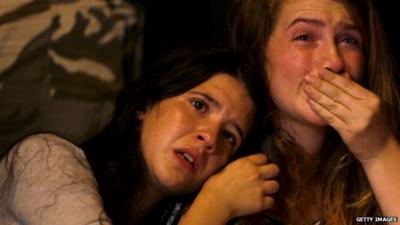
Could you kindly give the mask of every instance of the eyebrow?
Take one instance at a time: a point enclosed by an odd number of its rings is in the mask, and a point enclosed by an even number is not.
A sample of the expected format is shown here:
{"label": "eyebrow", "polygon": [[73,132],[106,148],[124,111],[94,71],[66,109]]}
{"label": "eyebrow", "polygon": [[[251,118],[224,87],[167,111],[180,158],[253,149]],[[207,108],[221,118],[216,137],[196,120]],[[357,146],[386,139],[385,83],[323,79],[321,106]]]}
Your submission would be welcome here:
{"label": "eyebrow", "polygon": [[[197,94],[203,96],[205,98],[214,105],[218,108],[221,108],[222,106],[219,101],[215,99],[215,98],[208,94],[203,92],[193,91],[189,91],[189,93]],[[238,132],[242,142],[243,142],[244,138],[244,134],[242,130],[239,125],[235,122],[233,122],[233,126],[237,129]]]}
{"label": "eyebrow", "polygon": [[[312,24],[318,26],[325,26],[325,25],[324,21],[316,19],[313,19],[304,17],[300,17],[295,19],[289,24],[288,29],[297,23],[303,22],[304,23]],[[343,22],[338,23],[343,30],[347,30],[361,32],[361,30],[359,26],[349,23]]]}
{"label": "eyebrow", "polygon": [[360,33],[362,32],[360,27],[359,26],[347,23],[342,23],[340,24],[343,30],[346,31],[355,31]]}
{"label": "eyebrow", "polygon": [[288,25],[288,29],[294,25],[301,22],[305,23],[312,24],[319,26],[323,26],[326,24],[322,21],[317,19],[313,19],[302,17],[300,17],[295,19]]}

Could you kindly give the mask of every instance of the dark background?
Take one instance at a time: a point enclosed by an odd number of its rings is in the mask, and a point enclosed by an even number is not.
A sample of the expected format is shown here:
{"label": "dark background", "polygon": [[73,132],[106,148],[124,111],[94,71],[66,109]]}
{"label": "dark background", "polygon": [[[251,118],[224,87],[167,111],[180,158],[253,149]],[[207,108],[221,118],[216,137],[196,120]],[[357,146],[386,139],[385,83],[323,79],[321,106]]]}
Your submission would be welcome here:
{"label": "dark background", "polygon": [[[164,52],[174,47],[192,43],[213,41],[226,43],[229,37],[229,33],[226,19],[230,4],[233,0],[146,0],[138,0],[145,8],[146,13],[145,18],[144,45],[144,60],[145,64],[151,62]],[[382,22],[387,34],[389,45],[396,61],[399,62],[400,56],[400,36],[398,30],[400,21],[395,1],[381,1],[375,0],[374,3],[381,18]]]}

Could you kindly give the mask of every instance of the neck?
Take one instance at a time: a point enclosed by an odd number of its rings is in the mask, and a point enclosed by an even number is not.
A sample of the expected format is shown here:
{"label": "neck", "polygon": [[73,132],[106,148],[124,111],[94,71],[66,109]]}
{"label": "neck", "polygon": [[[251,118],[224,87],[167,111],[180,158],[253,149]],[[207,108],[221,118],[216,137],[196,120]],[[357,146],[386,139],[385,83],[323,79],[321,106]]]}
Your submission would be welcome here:
{"label": "neck", "polygon": [[327,134],[327,130],[328,130],[326,126],[317,126],[309,124],[305,124],[295,120],[288,118],[284,118],[284,127],[288,134],[293,138],[295,143],[301,147],[310,157],[318,157],[321,150],[322,145],[324,144],[325,138]]}
{"label": "neck", "polygon": [[147,213],[151,211],[158,203],[166,197],[166,195],[147,182],[143,192],[142,191],[141,196],[137,196],[132,202],[132,212],[129,223],[134,225],[139,223]]}

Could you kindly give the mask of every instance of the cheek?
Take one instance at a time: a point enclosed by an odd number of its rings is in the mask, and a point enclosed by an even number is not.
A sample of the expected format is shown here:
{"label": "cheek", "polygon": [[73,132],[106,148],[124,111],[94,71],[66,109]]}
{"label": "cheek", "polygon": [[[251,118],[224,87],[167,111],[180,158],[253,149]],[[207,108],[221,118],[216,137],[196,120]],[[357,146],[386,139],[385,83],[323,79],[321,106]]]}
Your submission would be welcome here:
{"label": "cheek", "polygon": [[226,153],[226,154],[215,155],[210,157],[208,161],[207,177],[213,174],[221,168],[225,166],[233,156],[234,155],[230,153]]}
{"label": "cheek", "polygon": [[155,143],[161,144],[168,140],[172,140],[178,138],[192,128],[194,119],[190,112],[188,112],[188,109],[180,104],[176,104],[166,107],[160,108],[160,110],[154,113],[153,119],[148,124],[148,135],[151,140]]}
{"label": "cheek", "polygon": [[[276,96],[283,95],[282,97],[286,96],[292,98],[291,95],[297,95],[300,87],[306,74],[310,73],[311,66],[303,62],[302,58],[295,54],[284,54],[279,57],[271,58],[267,63],[267,71],[270,88],[271,95],[275,98]],[[296,59],[299,58],[299,60]]]}
{"label": "cheek", "polygon": [[[140,142],[142,153],[143,156],[147,165],[148,166],[151,160],[152,162],[153,158],[156,158],[159,151],[158,147],[160,147],[160,143],[159,145],[155,145],[155,139],[153,139],[158,137],[158,133],[153,129],[153,124],[143,123],[142,121],[142,126],[140,138]],[[163,140],[159,140],[157,141],[163,142]]]}
{"label": "cheek", "polygon": [[362,78],[363,80],[365,64],[365,59],[362,57],[363,56],[358,54],[351,57],[349,57],[348,62],[349,67],[350,67],[349,71],[351,75],[351,79],[357,82],[361,82]]}
{"label": "cheek", "polygon": [[179,123],[180,120],[179,111],[170,110],[169,111],[170,107],[165,107],[164,105],[160,105],[160,107],[155,109],[149,113],[147,117],[142,121],[141,132],[141,144],[144,156],[146,160],[153,160],[161,156],[161,153],[167,148],[170,143],[178,134],[175,128],[180,126]]}
{"label": "cheek", "polygon": [[[273,47],[267,48],[266,56],[266,62],[265,60],[268,79],[273,83],[280,83],[284,80],[286,82],[292,80],[302,79],[307,73],[311,71],[313,62],[311,57],[304,52],[294,49],[293,47],[287,46],[288,47],[277,48]],[[283,52],[282,49],[287,49]],[[280,82],[278,81],[283,80]]]}

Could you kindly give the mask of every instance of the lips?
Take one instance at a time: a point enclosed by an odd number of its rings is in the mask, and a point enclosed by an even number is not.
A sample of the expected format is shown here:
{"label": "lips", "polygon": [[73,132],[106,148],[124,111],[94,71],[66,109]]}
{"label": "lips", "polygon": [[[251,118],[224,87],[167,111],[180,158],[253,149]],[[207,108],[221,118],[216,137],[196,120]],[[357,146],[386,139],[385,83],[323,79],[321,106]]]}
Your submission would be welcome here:
{"label": "lips", "polygon": [[187,153],[178,152],[177,154],[190,163],[194,168],[194,158],[190,155]]}
{"label": "lips", "polygon": [[182,148],[178,149],[175,149],[174,152],[177,157],[178,160],[182,166],[192,173],[199,169],[201,159],[200,161],[200,158],[198,152],[193,149],[187,148]]}

